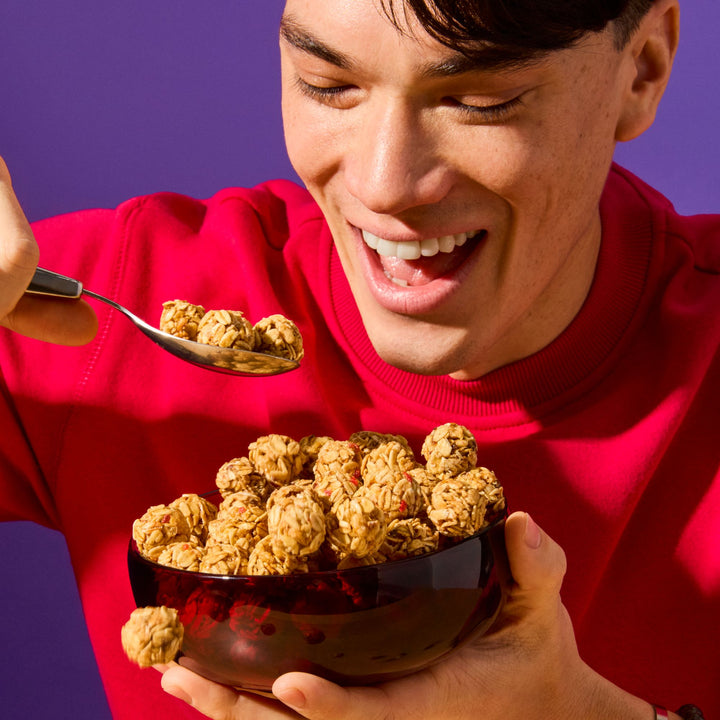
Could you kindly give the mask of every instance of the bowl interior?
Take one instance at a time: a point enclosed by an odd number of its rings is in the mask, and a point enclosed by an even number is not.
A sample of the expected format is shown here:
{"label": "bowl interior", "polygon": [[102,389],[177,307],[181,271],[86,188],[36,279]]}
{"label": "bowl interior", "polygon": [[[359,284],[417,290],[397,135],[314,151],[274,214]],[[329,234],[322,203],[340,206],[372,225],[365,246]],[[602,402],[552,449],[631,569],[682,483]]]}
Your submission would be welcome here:
{"label": "bowl interior", "polygon": [[479,533],[445,549],[412,558],[359,568],[280,576],[226,576],[210,575],[161,566],[142,557],[131,540],[128,553],[129,576],[137,606],[160,605],[176,608],[186,629],[180,663],[217,682],[253,689],[268,690],[275,678],[286,671],[299,670],[314,673],[345,685],[366,684],[401,676],[428,666],[459,645],[473,632],[484,632],[494,621],[502,602],[501,579],[508,574],[504,540],[504,517]]}

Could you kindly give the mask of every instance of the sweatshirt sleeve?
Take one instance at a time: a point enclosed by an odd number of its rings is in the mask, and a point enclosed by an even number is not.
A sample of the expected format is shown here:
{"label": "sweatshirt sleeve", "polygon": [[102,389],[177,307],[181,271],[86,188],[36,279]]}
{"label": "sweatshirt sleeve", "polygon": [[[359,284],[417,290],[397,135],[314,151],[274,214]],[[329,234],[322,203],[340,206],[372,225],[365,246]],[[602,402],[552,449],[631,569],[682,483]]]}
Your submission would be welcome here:
{"label": "sweatshirt sleeve", "polygon": [[[55,473],[61,454],[64,427],[72,410],[74,391],[82,381],[98,345],[97,340],[81,348],[62,347],[23,337],[0,327],[0,520],[29,520],[60,530],[53,497]],[[118,226],[118,214],[113,210],[93,210],[63,215],[36,223],[33,227],[40,249],[42,266],[78,278],[93,278],[112,267],[114,253],[112,237]]]}

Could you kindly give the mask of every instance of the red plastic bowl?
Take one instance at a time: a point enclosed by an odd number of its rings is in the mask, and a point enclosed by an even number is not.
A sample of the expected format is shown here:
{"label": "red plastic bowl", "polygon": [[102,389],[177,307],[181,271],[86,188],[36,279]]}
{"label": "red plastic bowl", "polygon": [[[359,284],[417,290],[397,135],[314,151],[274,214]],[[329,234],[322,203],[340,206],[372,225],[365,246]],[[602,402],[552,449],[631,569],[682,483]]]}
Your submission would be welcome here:
{"label": "red plastic bowl", "polygon": [[479,533],[445,549],[412,558],[354,569],[279,576],[226,576],[203,574],[161,566],[142,557],[131,540],[128,555],[129,577],[137,606],[161,605],[176,608],[185,628],[182,654],[178,661],[196,672],[221,683],[250,689],[269,690],[275,678],[285,672],[297,670],[313,673],[345,685],[369,684],[402,676],[431,665],[463,642],[472,633],[483,633],[489,628],[502,606],[501,578],[508,571],[504,540],[504,517]]}

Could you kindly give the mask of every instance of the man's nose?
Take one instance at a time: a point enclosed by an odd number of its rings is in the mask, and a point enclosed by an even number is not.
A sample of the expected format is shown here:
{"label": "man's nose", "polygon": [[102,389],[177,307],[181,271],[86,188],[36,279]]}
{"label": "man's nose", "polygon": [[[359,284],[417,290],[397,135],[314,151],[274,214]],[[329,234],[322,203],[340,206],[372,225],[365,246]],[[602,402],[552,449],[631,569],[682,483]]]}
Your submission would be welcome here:
{"label": "man's nose", "polygon": [[436,203],[448,193],[451,183],[451,172],[441,156],[432,128],[425,127],[422,117],[410,107],[402,103],[379,105],[365,113],[353,136],[344,161],[344,176],[347,190],[372,211],[379,214],[396,215],[413,208]]}

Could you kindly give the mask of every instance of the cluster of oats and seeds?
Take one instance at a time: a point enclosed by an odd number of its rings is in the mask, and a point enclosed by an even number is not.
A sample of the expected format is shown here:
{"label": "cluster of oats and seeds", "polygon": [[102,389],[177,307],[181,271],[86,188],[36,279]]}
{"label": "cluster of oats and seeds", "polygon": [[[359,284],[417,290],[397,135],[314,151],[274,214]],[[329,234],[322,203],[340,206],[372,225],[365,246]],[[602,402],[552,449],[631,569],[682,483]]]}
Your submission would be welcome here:
{"label": "cluster of oats and seeds", "polygon": [[127,656],[141,667],[149,667],[163,663],[168,663],[173,660],[181,648],[184,636],[184,627],[180,621],[177,610],[163,606],[138,608],[133,611],[129,619],[121,629],[121,640],[122,646]]}
{"label": "cluster of oats and seeds", "polygon": [[471,535],[505,514],[504,490],[491,470],[477,465],[477,444],[472,434],[462,425],[448,423],[437,427],[426,437],[421,450],[425,463],[418,461],[404,436],[365,431],[358,432],[344,440],[309,435],[298,441],[281,434],[264,435],[249,445],[247,455],[227,461],[217,472],[216,485],[222,499],[218,506],[203,496],[186,494],[167,505],[153,506],[133,524],[133,537],[141,554],[154,562],[186,570],[225,575],[279,575],[375,564],[427,553]]}
{"label": "cluster of oats and seeds", "polygon": [[192,304],[181,299],[164,302],[159,325],[160,329],[174,336],[214,346],[264,353],[297,361],[301,360],[304,354],[302,337],[295,323],[282,315],[274,314],[264,318],[253,325],[240,310],[210,310],[206,312],[203,306]]}

